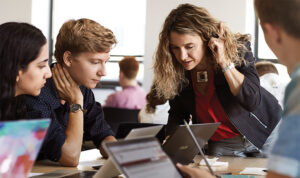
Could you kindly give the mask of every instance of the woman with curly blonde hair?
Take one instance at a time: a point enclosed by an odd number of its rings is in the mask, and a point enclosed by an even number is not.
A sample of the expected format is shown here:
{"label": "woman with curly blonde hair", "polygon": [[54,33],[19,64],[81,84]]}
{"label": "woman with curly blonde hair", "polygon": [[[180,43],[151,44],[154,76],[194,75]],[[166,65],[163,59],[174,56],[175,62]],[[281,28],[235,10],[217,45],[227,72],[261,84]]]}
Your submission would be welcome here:
{"label": "woman with curly blonde hair", "polygon": [[[250,36],[237,33],[233,33],[224,25],[210,15],[206,9],[189,4],[183,4],[172,10],[166,19],[159,37],[159,43],[155,57],[153,89],[149,93],[155,92],[155,97],[165,100],[169,100],[170,104],[169,117],[167,127],[168,135],[172,132],[178,124],[183,124],[184,119],[188,121],[192,116],[193,123],[204,123],[219,122],[221,123],[215,134],[211,138],[208,145],[208,153],[215,155],[228,155],[245,156],[251,154],[256,154],[260,155],[260,150],[271,132],[278,123],[280,107],[277,100],[269,93],[260,87],[259,80],[254,65],[255,60],[251,52],[249,40]],[[149,103],[147,107],[156,107]]]}

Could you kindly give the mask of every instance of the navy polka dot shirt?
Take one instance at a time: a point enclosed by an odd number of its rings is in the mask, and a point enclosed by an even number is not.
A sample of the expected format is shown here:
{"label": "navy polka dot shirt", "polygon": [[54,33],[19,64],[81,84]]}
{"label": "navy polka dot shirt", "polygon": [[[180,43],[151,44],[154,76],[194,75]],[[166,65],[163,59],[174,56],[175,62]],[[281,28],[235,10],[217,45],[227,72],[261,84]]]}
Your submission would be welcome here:
{"label": "navy polka dot shirt", "polygon": [[[61,154],[61,149],[64,143],[66,138],[65,131],[68,121],[69,107],[69,103],[61,104],[52,78],[48,78],[45,87],[41,91],[40,95],[36,97],[27,95],[25,97],[28,115],[28,118],[32,119],[41,118],[51,118],[51,124],[49,128],[41,149],[39,155],[38,159],[49,159],[53,161],[59,161]],[[84,116],[84,133],[83,140],[92,140],[98,149],[102,140],[108,136],[114,135],[109,126],[104,119],[103,111],[100,103],[95,101],[93,92],[89,89],[85,87],[81,86],[80,88],[82,92],[84,99],[84,107],[87,111]]]}

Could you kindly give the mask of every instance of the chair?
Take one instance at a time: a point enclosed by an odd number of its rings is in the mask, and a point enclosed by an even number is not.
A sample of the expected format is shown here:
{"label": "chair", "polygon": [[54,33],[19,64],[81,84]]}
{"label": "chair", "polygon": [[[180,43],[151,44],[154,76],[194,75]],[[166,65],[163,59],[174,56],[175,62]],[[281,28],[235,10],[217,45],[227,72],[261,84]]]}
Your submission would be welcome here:
{"label": "chair", "polygon": [[[161,125],[162,124],[145,123],[120,123],[120,124],[117,130],[116,134],[116,138],[119,139],[125,138],[131,130],[135,128],[139,128],[153,126]],[[157,139],[162,143],[166,136],[166,126],[164,125],[162,129],[160,131],[156,136]]]}
{"label": "chair", "polygon": [[103,109],[104,113],[104,117],[106,121],[110,126],[113,132],[117,134],[117,130],[121,122],[122,123],[138,123],[138,114],[140,110],[138,109],[128,109],[120,108],[104,107]]}

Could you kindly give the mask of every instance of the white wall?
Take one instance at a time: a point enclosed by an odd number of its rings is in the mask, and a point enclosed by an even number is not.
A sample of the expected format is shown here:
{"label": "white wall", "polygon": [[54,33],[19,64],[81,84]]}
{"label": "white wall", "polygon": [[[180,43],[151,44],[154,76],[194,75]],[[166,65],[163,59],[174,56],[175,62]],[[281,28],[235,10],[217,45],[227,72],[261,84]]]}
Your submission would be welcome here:
{"label": "white wall", "polygon": [[31,0],[0,0],[0,24],[10,21],[24,22],[31,23]]}
{"label": "white wall", "polygon": [[48,40],[49,34],[49,18],[50,4],[49,0],[0,0],[0,24],[11,21],[22,22],[26,22],[32,24],[40,29],[46,37]]}
{"label": "white wall", "polygon": [[185,3],[189,3],[204,7],[215,17],[220,20],[224,22],[233,32],[249,33],[248,27],[246,28],[247,22],[246,24],[247,5],[246,0],[162,0],[147,0],[146,25],[146,37],[144,65],[144,79],[143,86],[146,91],[149,91],[152,82],[153,76],[153,69],[152,71],[153,59],[154,53],[158,43],[158,36],[165,18],[173,8],[177,8],[178,4]]}

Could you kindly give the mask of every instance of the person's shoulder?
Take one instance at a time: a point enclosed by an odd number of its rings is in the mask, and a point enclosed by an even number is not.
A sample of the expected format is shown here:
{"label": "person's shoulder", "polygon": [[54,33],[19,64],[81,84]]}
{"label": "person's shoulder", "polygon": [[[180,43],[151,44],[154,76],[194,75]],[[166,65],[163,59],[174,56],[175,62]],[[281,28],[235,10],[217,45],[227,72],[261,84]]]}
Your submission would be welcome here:
{"label": "person's shoulder", "polygon": [[142,87],[138,85],[137,84],[137,89],[141,94],[145,94],[146,95],[147,94],[143,87]]}
{"label": "person's shoulder", "polygon": [[117,92],[115,92],[111,94],[107,96],[107,97],[103,106],[104,107],[116,107],[116,104],[119,97],[115,94],[117,94]]}
{"label": "person's shoulder", "polygon": [[107,98],[109,99],[113,99],[117,96],[118,96],[119,91],[112,93],[110,95],[109,94]]}
{"label": "person's shoulder", "polygon": [[108,96],[106,100],[106,104],[110,103],[110,104],[115,102],[117,100],[123,96],[121,94],[120,96],[120,91],[116,91],[118,92],[115,92],[109,95]]}
{"label": "person's shoulder", "polygon": [[285,103],[284,101],[285,107],[285,112],[291,114],[296,114],[300,115],[300,76],[298,77],[293,79],[288,85],[286,89],[285,98]]}

